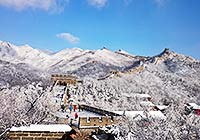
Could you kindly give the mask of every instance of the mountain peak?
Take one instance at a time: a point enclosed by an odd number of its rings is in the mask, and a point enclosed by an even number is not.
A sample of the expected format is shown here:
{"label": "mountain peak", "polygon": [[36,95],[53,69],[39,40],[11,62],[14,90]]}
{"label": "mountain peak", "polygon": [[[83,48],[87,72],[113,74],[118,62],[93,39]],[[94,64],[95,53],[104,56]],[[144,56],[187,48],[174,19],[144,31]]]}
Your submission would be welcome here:
{"label": "mountain peak", "polygon": [[169,55],[173,52],[172,51],[171,52],[169,48],[165,48],[159,55],[156,56],[161,57],[165,55]]}
{"label": "mountain peak", "polygon": [[118,50],[114,52],[116,52],[116,53],[129,54],[129,55],[131,54],[126,51],[121,49]]}
{"label": "mountain peak", "polygon": [[32,50],[34,49],[30,46],[31,45],[26,44],[22,46],[20,46],[21,49]]}
{"label": "mountain peak", "polygon": [[6,46],[10,47],[11,45],[11,43],[3,41],[0,41],[1,46]]}
{"label": "mountain peak", "polygon": [[102,50],[110,50],[104,46],[104,47],[100,49]]}
{"label": "mountain peak", "polygon": [[15,46],[9,43],[10,42],[1,41],[0,44],[0,56],[5,57],[13,56],[12,57],[16,54],[16,52],[14,47]]}
{"label": "mountain peak", "polygon": [[170,53],[170,49],[169,48],[165,48],[163,52],[164,53]]}

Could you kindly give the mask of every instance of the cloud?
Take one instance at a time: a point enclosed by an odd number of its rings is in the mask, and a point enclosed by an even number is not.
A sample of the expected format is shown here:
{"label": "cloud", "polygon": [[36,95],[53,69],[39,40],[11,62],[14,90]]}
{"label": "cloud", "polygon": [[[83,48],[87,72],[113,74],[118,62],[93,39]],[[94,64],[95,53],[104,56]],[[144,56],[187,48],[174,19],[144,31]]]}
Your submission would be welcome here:
{"label": "cloud", "polygon": [[125,4],[126,5],[130,5],[131,4],[133,0],[123,0]]}
{"label": "cloud", "polygon": [[159,6],[164,6],[167,0],[154,0],[155,3]]}
{"label": "cloud", "polygon": [[0,0],[0,5],[6,7],[13,8],[18,11],[21,11],[29,8],[36,9],[41,9],[46,11],[53,10],[59,10],[57,11],[63,10],[63,6],[64,6],[70,1],[68,0]]}
{"label": "cloud", "polygon": [[90,5],[98,8],[101,8],[105,6],[108,0],[87,0]]}
{"label": "cloud", "polygon": [[[151,0],[158,6],[165,6],[165,5],[168,0]],[[124,0],[122,1],[126,4],[124,5],[131,5],[129,4],[133,3],[134,0]]]}
{"label": "cloud", "polygon": [[73,35],[69,33],[62,33],[55,35],[59,38],[67,40],[68,42],[72,44],[76,44],[79,43],[80,39],[77,37],[76,37]]}

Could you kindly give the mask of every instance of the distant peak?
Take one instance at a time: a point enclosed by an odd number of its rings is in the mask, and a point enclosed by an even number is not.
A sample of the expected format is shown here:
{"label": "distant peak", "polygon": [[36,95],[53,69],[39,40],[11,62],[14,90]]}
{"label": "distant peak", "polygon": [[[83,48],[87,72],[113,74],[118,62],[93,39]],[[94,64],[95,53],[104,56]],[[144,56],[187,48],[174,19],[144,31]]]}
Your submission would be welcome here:
{"label": "distant peak", "polygon": [[31,46],[27,44],[23,45],[26,47],[30,47]]}
{"label": "distant peak", "polygon": [[121,53],[127,53],[127,54],[129,53],[124,50],[120,49],[114,52]]}
{"label": "distant peak", "polygon": [[11,43],[4,41],[0,41],[1,45],[11,47],[13,45]]}
{"label": "distant peak", "polygon": [[11,44],[8,42],[4,41],[0,41],[1,44],[6,45]]}
{"label": "distant peak", "polygon": [[53,53],[51,54],[60,55],[60,54],[63,55],[70,53],[76,53],[83,52],[83,50],[79,48],[75,47],[73,48],[66,48],[55,53]]}
{"label": "distant peak", "polygon": [[101,50],[110,50],[104,46]]}
{"label": "distant peak", "polygon": [[51,55],[55,53],[51,51],[46,49],[38,49],[39,51],[49,55]]}
{"label": "distant peak", "polygon": [[81,48],[75,47],[70,49],[75,50],[83,51]]}
{"label": "distant peak", "polygon": [[165,48],[158,56],[168,55],[172,53],[171,52],[169,48]]}
{"label": "distant peak", "polygon": [[163,52],[164,53],[170,53],[170,49],[169,48],[165,48]]}
{"label": "distant peak", "polygon": [[26,44],[20,47],[23,48],[28,48],[31,49],[29,48],[33,49],[30,45]]}
{"label": "distant peak", "polygon": [[77,47],[72,47],[74,48],[66,48],[60,51],[60,52],[71,51],[84,51],[82,49]]}

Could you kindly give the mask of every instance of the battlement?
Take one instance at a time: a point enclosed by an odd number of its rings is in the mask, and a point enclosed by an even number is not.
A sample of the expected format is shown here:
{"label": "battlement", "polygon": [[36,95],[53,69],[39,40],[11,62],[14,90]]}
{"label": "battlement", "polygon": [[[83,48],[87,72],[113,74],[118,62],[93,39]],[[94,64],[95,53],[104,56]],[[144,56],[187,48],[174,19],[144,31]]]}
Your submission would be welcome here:
{"label": "battlement", "polygon": [[119,114],[109,111],[98,108],[91,106],[83,104],[81,104],[80,107],[82,110],[90,111],[91,112],[105,116],[121,116]]}
{"label": "battlement", "polygon": [[76,76],[68,75],[54,74],[52,75],[51,76],[51,81],[56,85],[65,85],[65,86],[69,84],[74,85],[78,83],[82,83],[82,80],[78,79]]}
{"label": "battlement", "polygon": [[118,121],[117,122],[117,118],[116,116],[112,117],[114,116],[102,116],[100,117],[80,117],[79,120],[79,129],[85,129],[96,128],[104,126],[112,125],[117,123]]}
{"label": "battlement", "polygon": [[62,124],[53,124],[51,125],[32,125],[28,126],[14,127],[11,128],[9,133],[8,134],[9,139],[14,140],[57,140],[61,138],[64,134],[65,132],[69,132],[72,128],[70,126]]}
{"label": "battlement", "polygon": [[65,134],[61,132],[57,133],[53,132],[22,132],[24,131],[20,132],[19,131],[17,132],[9,132],[8,137],[10,138],[8,139],[15,140],[57,140],[61,138],[63,138],[61,137]]}

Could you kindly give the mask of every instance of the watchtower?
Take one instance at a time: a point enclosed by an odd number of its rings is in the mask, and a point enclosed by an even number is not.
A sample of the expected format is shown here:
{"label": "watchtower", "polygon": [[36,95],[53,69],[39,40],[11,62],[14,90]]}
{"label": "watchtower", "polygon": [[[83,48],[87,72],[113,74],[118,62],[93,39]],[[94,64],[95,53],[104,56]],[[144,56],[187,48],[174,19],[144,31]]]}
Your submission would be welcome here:
{"label": "watchtower", "polygon": [[78,83],[82,83],[82,80],[81,80],[74,76],[70,75],[60,75],[62,74],[58,75],[60,74],[54,74],[56,75],[51,75],[51,80],[54,84],[54,86],[59,85],[67,86],[68,85],[76,85]]}

